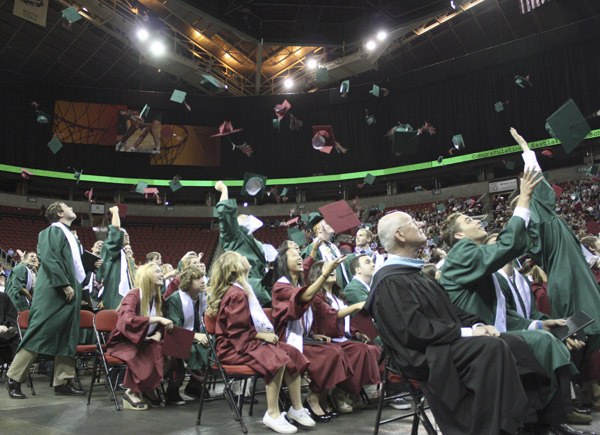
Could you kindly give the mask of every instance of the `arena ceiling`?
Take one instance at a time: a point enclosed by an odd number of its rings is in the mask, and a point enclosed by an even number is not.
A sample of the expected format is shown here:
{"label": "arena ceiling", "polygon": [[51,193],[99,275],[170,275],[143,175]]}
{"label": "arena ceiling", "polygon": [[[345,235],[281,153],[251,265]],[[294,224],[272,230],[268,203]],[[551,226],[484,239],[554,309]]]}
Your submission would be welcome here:
{"label": "arena ceiling", "polygon": [[[536,35],[550,44],[568,33],[572,40],[592,37],[580,25],[600,16],[600,2],[593,0],[551,0],[531,12],[522,14],[519,0],[477,0],[455,1],[457,8],[452,10],[447,0],[257,0],[77,0],[50,0],[46,26],[42,27],[13,15],[14,0],[0,0],[0,72],[31,78],[54,85],[169,92],[175,87],[195,93],[237,95],[257,95],[283,92],[283,78],[293,77],[298,85],[295,91],[310,91],[339,85],[340,80],[348,78],[361,82],[389,79],[515,41],[525,44],[529,36]],[[167,55],[160,59],[146,53],[133,34],[140,25],[147,26],[167,43]],[[382,29],[388,32],[388,39],[372,52],[366,52],[364,43]],[[306,63],[311,56],[329,71],[328,78],[317,83],[315,70],[308,70]],[[61,15],[61,11],[70,6],[78,7],[83,19],[69,24]]]}

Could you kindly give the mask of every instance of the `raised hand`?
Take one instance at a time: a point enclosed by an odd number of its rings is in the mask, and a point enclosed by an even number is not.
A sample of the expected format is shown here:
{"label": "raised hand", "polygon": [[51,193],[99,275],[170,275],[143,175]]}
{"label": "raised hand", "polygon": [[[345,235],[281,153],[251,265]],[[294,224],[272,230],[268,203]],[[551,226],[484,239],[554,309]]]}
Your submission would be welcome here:
{"label": "raised hand", "polygon": [[528,146],[527,142],[517,131],[514,127],[511,127],[510,130],[509,130],[512,136],[519,145],[520,145],[523,152],[529,151],[530,149]]}

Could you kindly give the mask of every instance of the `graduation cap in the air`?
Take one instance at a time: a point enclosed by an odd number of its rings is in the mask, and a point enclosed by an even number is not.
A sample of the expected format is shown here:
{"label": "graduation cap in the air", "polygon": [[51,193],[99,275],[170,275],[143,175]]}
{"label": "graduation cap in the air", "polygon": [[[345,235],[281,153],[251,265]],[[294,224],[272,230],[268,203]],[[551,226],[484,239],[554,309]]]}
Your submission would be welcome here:
{"label": "graduation cap in the air", "polygon": [[391,130],[392,148],[393,153],[398,154],[414,154],[418,151],[417,147],[418,143],[417,138],[419,132],[413,128],[410,124],[400,124]]}
{"label": "graduation cap in the air", "polygon": [[513,170],[515,167],[515,162],[511,160],[504,160],[503,162],[506,169],[509,170]]}
{"label": "graduation cap in the air", "polygon": [[179,90],[175,89],[172,94],[169,100],[177,103],[184,104],[185,107],[187,111],[191,111],[191,107],[187,103],[185,100],[187,93],[184,91]]}
{"label": "graduation cap in the air", "polygon": [[341,97],[346,97],[349,91],[350,85],[350,80],[345,80],[341,82],[339,91]]}
{"label": "graduation cap in the air", "polygon": [[277,104],[274,109],[276,116],[272,121],[273,127],[279,130],[282,119],[289,113],[290,121],[289,126],[290,130],[297,131],[303,126],[303,122],[295,117],[290,111],[292,107],[291,103],[285,99],[281,104]]}
{"label": "graduation cap in the air", "polygon": [[80,179],[82,174],[83,174],[83,168],[82,170],[78,170],[74,168],[72,168],[74,174],[73,175],[74,179],[76,180],[76,184],[79,184]]}
{"label": "graduation cap in the air", "polygon": [[550,158],[554,156],[554,152],[552,150],[548,149],[545,149],[541,151],[541,154],[546,157]]}
{"label": "graduation cap in the air", "polygon": [[219,132],[213,135],[210,136],[213,137],[220,137],[227,136],[231,134],[239,132],[244,130],[242,128],[236,129],[234,129],[231,122],[229,121],[224,121],[219,127]]}
{"label": "graduation cap in the air", "polygon": [[585,118],[577,106],[573,99],[570,99],[546,119],[546,129],[551,136],[561,141],[561,145],[563,149],[567,154],[573,151],[585,138],[591,130]]}
{"label": "graduation cap in the air", "polygon": [[286,197],[289,191],[290,190],[286,187],[284,187],[281,192],[280,195],[282,197]]}
{"label": "graduation cap in the air", "polygon": [[71,24],[78,21],[82,19],[82,16],[80,15],[75,7],[71,6],[61,11],[62,18],[66,19],[69,24]]}
{"label": "graduation cap in the air", "polygon": [[497,102],[494,104],[494,108],[497,113],[501,112],[505,109],[505,105],[506,105],[511,102],[507,100],[508,101],[501,101]]}
{"label": "graduation cap in the air", "polygon": [[452,142],[454,149],[458,150],[459,151],[465,149],[465,143],[462,134],[457,134],[452,137]]}
{"label": "graduation cap in the air", "polygon": [[335,137],[333,131],[332,125],[318,125],[312,127],[313,131],[312,146],[315,150],[328,154],[329,154],[335,145]]}
{"label": "graduation cap in the air", "polygon": [[142,109],[139,115],[142,118],[148,115],[150,111],[150,105],[149,107],[146,103]]}
{"label": "graduation cap in the air", "polygon": [[53,154],[57,154],[63,146],[63,145],[56,135],[51,140],[47,145],[50,150],[51,150]]}
{"label": "graduation cap in the air", "polygon": [[369,173],[368,172],[363,181],[363,182],[368,185],[373,185],[377,177]]}
{"label": "graduation cap in the air", "polygon": [[255,196],[262,192],[263,193],[266,186],[267,177],[263,175],[246,172],[244,178],[242,189],[242,193],[245,193],[251,196]]}
{"label": "graduation cap in the air", "polygon": [[530,77],[529,75],[523,76],[519,75],[515,75],[514,80],[515,84],[521,88],[525,88],[526,86],[530,87],[533,85],[530,81]]}
{"label": "graduation cap in the air", "polygon": [[316,69],[316,82],[319,83],[327,83],[329,80],[329,72],[327,68],[320,67]]}
{"label": "graduation cap in the air", "polygon": [[437,161],[437,163],[441,165],[443,161],[443,156],[439,155],[441,156],[438,156]]}
{"label": "graduation cap in the air", "polygon": [[138,182],[135,186],[135,192],[139,194],[145,194],[145,190],[148,186],[148,183],[147,183],[143,181],[138,181]]}
{"label": "graduation cap in the air", "polygon": [[297,227],[289,227],[287,231],[288,236],[289,240],[291,240],[295,242],[298,246],[302,246],[307,244],[307,240],[306,237],[305,232]]}
{"label": "graduation cap in the air", "polygon": [[599,168],[598,165],[591,165],[591,166],[588,173],[592,176],[596,176],[598,173]]}
{"label": "graduation cap in the air", "polygon": [[386,88],[384,88],[379,86],[373,83],[372,88],[369,92],[372,95],[376,97],[380,97],[381,96],[386,97],[390,91]]}
{"label": "graduation cap in the air", "polygon": [[181,182],[180,181],[181,178],[177,175],[176,174],[170,182],[169,180],[169,187],[171,188],[172,192],[175,192],[183,187]]}
{"label": "graduation cap in the air", "polygon": [[84,196],[90,203],[93,202],[93,188],[90,188],[90,190],[85,192],[84,195]]}
{"label": "graduation cap in the air", "polygon": [[323,217],[326,221],[336,233],[341,233],[350,229],[360,227],[361,223],[355,213],[345,200],[340,200],[318,208]]}
{"label": "graduation cap in the air", "polygon": [[27,170],[23,168],[21,168],[21,177],[27,180],[31,178],[33,174]]}

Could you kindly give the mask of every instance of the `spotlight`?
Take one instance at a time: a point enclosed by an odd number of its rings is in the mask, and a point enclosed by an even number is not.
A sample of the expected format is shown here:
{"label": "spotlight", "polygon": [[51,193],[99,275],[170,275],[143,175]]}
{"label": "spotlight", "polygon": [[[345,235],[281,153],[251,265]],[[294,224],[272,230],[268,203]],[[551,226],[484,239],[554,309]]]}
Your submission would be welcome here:
{"label": "spotlight", "polygon": [[150,49],[151,53],[155,55],[156,56],[162,56],[165,52],[166,48],[163,42],[159,40],[154,40],[150,45],[149,49]]}
{"label": "spotlight", "polygon": [[136,35],[139,40],[143,42],[147,40],[149,38],[149,34],[148,30],[144,28],[140,28],[139,30],[138,28]]}
{"label": "spotlight", "polygon": [[384,31],[382,30],[378,32],[376,36],[379,41],[382,41],[386,39],[387,35],[388,34]]}
{"label": "spotlight", "polygon": [[372,40],[370,40],[366,42],[365,47],[368,51],[370,51],[374,50],[377,46],[376,42]]}
{"label": "spotlight", "polygon": [[317,60],[314,58],[310,58],[307,62],[307,67],[310,69],[314,69],[318,66],[317,64]]}
{"label": "spotlight", "polygon": [[283,84],[286,89],[290,89],[294,86],[294,82],[293,79],[288,77],[288,78],[285,79]]}
{"label": "spotlight", "polygon": [[248,205],[248,202],[244,202],[243,205],[245,207],[249,206]]}
{"label": "spotlight", "polygon": [[450,4],[451,8],[456,10],[456,5],[454,1],[452,0],[450,2]]}

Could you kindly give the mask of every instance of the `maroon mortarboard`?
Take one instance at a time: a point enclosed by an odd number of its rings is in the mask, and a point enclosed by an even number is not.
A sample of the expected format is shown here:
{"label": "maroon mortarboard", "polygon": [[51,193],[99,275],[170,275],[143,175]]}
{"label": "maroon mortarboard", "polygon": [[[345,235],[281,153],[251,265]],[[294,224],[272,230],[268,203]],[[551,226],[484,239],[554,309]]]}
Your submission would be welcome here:
{"label": "maroon mortarboard", "polygon": [[119,216],[122,217],[126,217],[127,213],[128,206],[124,204],[116,204],[119,210]]}
{"label": "maroon mortarboard", "polygon": [[30,179],[33,174],[27,170],[23,168],[21,168],[21,177],[25,179]]}
{"label": "maroon mortarboard", "polygon": [[553,185],[552,188],[554,190],[556,198],[559,198],[561,195],[563,191],[563,189],[558,185]]}
{"label": "maroon mortarboard", "polygon": [[554,155],[553,151],[549,149],[546,149],[541,151],[541,154],[546,157],[553,157]]}
{"label": "maroon mortarboard", "polygon": [[329,154],[335,145],[335,139],[332,127],[331,125],[318,125],[312,127],[313,131],[312,145],[315,150]]}
{"label": "maroon mortarboard", "polygon": [[90,190],[85,192],[84,196],[88,199],[89,202],[92,202],[93,192],[93,188],[90,188]]}
{"label": "maroon mortarboard", "polygon": [[180,359],[187,360],[190,356],[191,349],[193,344],[194,336],[194,332],[186,329],[174,326],[171,331],[168,331],[165,335],[162,347],[162,354],[170,356]]}
{"label": "maroon mortarboard", "polygon": [[355,213],[345,200],[341,200],[336,202],[328,204],[318,209],[320,211],[324,219],[333,229],[337,234],[360,226],[362,224]]}
{"label": "maroon mortarboard", "polygon": [[159,192],[157,188],[153,187],[149,188],[144,188],[144,192],[145,198],[148,198],[150,194],[151,195],[158,195]]}
{"label": "maroon mortarboard", "polygon": [[582,211],[583,209],[582,205],[580,201],[577,201],[573,206],[574,210],[578,212]]}
{"label": "maroon mortarboard", "polygon": [[213,135],[210,137],[220,137],[225,136],[242,131],[243,130],[242,128],[236,129],[234,129],[231,122],[229,121],[224,121],[219,127],[219,133]]}
{"label": "maroon mortarboard", "polygon": [[280,120],[284,118],[286,114],[291,108],[292,107],[290,103],[286,100],[284,100],[281,104],[277,104],[274,108],[275,113],[278,119]]}
{"label": "maroon mortarboard", "polygon": [[284,225],[288,227],[297,223],[298,223],[299,219],[299,217],[295,217],[295,218],[288,220]]}

